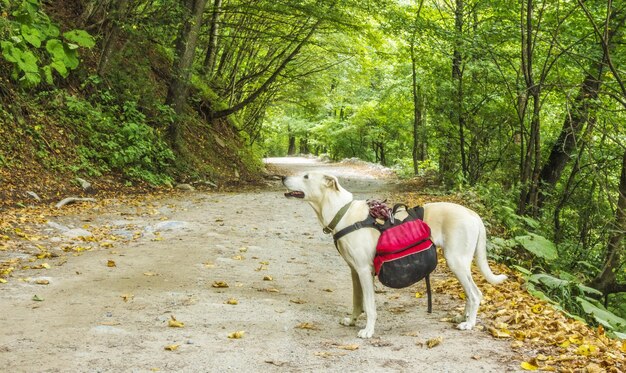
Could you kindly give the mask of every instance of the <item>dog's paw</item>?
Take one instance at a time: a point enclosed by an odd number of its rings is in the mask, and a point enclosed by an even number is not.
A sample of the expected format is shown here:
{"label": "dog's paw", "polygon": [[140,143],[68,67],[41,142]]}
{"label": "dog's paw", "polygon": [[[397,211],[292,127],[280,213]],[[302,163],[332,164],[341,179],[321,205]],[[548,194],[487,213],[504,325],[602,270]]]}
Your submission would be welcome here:
{"label": "dog's paw", "polygon": [[457,327],[460,330],[470,330],[474,327],[474,323],[471,323],[466,321],[458,324]]}
{"label": "dog's paw", "polygon": [[368,339],[372,337],[373,335],[374,330],[372,328],[371,330],[366,328],[362,329],[358,332],[358,337],[364,339]]}
{"label": "dog's paw", "polygon": [[350,317],[346,317],[342,319],[341,319],[339,323],[344,326],[353,326],[356,324],[356,320]]}

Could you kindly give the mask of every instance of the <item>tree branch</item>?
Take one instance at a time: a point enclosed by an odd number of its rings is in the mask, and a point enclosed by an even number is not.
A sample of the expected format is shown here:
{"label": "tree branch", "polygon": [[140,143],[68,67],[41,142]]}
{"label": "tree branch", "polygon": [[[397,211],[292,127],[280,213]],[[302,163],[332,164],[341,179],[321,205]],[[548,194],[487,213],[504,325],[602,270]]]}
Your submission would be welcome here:
{"label": "tree branch", "polygon": [[217,111],[212,114],[213,119],[222,118],[237,112],[245,107],[254,101],[271,86],[285,68],[296,56],[300,52],[301,48],[305,45],[315,32],[318,27],[321,23],[323,19],[318,19],[313,25],[307,34],[287,57],[282,62],[267,80],[262,85],[243,100],[229,108]]}

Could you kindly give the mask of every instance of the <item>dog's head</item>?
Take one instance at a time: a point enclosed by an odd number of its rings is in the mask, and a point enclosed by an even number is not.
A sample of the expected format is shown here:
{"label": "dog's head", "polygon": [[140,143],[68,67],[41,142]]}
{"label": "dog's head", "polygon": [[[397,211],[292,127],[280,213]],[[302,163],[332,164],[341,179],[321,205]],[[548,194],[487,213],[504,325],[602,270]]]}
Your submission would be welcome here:
{"label": "dog's head", "polygon": [[305,174],[297,176],[292,176],[283,178],[283,185],[287,187],[289,191],[285,195],[286,197],[303,199],[310,202],[321,201],[324,197],[330,193],[340,193],[340,188],[338,180],[335,176],[325,174],[318,172],[310,172]]}

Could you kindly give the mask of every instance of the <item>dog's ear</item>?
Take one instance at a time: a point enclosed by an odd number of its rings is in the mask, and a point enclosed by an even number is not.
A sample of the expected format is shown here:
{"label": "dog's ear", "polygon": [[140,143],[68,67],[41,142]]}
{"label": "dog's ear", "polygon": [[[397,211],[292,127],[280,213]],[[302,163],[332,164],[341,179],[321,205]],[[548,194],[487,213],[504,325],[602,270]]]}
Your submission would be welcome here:
{"label": "dog's ear", "polygon": [[338,181],[336,177],[328,175],[324,175],[324,180],[327,187],[332,189],[336,191],[339,191]]}

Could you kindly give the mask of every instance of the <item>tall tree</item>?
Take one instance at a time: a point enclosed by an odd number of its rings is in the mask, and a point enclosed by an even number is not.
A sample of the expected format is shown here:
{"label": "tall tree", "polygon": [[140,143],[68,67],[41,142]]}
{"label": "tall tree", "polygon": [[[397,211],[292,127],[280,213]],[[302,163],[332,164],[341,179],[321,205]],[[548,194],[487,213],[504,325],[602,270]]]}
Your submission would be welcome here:
{"label": "tall tree", "polygon": [[[619,283],[617,275],[623,265],[624,239],[626,235],[626,151],[625,149],[622,158],[620,175],[617,193],[617,201],[613,220],[604,258],[604,262],[601,270],[591,282],[591,285],[606,294],[621,292],[626,292],[626,283]],[[626,111],[626,84],[621,75],[621,70],[617,68],[612,57],[610,40],[611,26],[610,21],[615,11],[611,0],[607,0],[603,27],[597,24],[595,19],[582,0],[577,0],[592,26],[596,35],[600,39],[606,62],[618,87],[618,94],[612,95]]]}
{"label": "tall tree", "polygon": [[[541,124],[543,100],[545,96],[543,91],[546,85],[549,74],[561,56],[556,49],[559,44],[559,37],[562,24],[569,14],[561,16],[558,7],[553,10],[551,2],[545,0],[537,5],[534,0],[525,0],[521,2],[520,12],[521,69],[524,82],[524,89],[518,96],[520,127],[522,142],[520,161],[520,177],[521,191],[518,203],[518,213],[539,216],[539,205],[540,179],[542,155],[542,128]],[[525,125],[527,116],[529,123],[528,129]],[[546,25],[552,19],[553,23]],[[539,42],[540,38],[547,39]],[[539,50],[542,45],[545,49]]]}
{"label": "tall tree", "polygon": [[571,109],[567,111],[560,133],[552,148],[549,156],[542,168],[540,175],[541,192],[539,196],[539,205],[541,206],[546,197],[548,191],[555,186],[568,162],[572,159],[577,148],[581,142],[581,133],[584,127],[594,119],[590,117],[592,108],[598,97],[608,59],[614,48],[614,36],[623,28],[626,16],[611,12],[607,21],[613,26],[608,29],[606,36],[607,49],[605,51],[600,44],[601,55],[600,59],[592,62],[592,68],[587,72],[571,105]]}
{"label": "tall tree", "polygon": [[129,0],[117,0],[111,5],[112,9],[109,11],[109,15],[107,18],[108,30],[105,34],[101,53],[97,68],[97,73],[100,77],[104,75],[110,59],[113,52],[116,48],[121,29],[128,15],[129,7]]}
{"label": "tall tree", "polygon": [[416,46],[418,33],[418,23],[424,0],[420,0],[417,9],[412,27],[409,44],[411,64],[411,74],[413,105],[413,128],[412,157],[414,174],[417,175],[419,171],[419,162],[424,160],[425,156],[425,139],[421,130],[423,128],[424,110],[424,99],[421,86],[418,81]]}
{"label": "tall tree", "polygon": [[205,72],[209,77],[212,75],[215,65],[217,50],[219,30],[219,26],[220,18],[222,11],[222,0],[214,0],[211,19],[210,21],[208,45],[206,55],[205,54],[204,67]]}
{"label": "tall tree", "polygon": [[454,19],[454,33],[452,63],[452,80],[455,91],[453,100],[454,104],[451,116],[452,121],[457,127],[459,139],[459,150],[461,161],[461,168],[464,180],[467,180],[468,172],[465,138],[466,114],[464,104],[464,89],[463,76],[464,70],[463,45],[465,18],[465,0],[455,0]]}
{"label": "tall tree", "polygon": [[[187,98],[189,88],[188,86],[195,55],[195,51],[202,22],[203,13],[205,9],[207,0],[182,0],[181,2],[183,19],[176,42],[176,52],[173,69],[170,81],[166,100],[166,104],[170,105],[179,116],[182,112],[183,106]],[[168,139],[175,147],[179,146],[180,136],[180,120],[174,120],[170,125],[168,129]]]}

